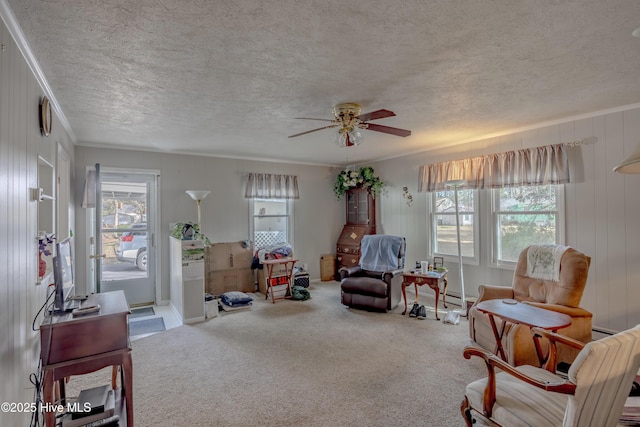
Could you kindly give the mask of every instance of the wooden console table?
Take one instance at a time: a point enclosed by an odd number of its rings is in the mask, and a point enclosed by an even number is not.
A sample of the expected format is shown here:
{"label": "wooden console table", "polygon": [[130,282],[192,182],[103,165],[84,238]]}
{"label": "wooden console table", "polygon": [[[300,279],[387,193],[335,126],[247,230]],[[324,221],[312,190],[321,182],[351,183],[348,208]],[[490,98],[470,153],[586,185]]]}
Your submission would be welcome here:
{"label": "wooden console table", "polygon": [[446,296],[448,284],[447,279],[447,270],[444,271],[430,271],[425,274],[419,273],[411,273],[409,272],[403,273],[402,292],[404,303],[404,310],[402,315],[406,314],[407,306],[406,287],[413,283],[415,288],[415,302],[418,303],[418,287],[427,284],[435,293],[435,314],[436,320],[440,320],[438,314],[438,303],[440,291],[439,286],[440,281],[444,283],[443,296],[443,304],[446,309]]}
{"label": "wooden console table", "polygon": [[[495,299],[482,301],[476,305],[476,309],[488,315],[496,342],[496,347],[494,354],[499,355],[505,362],[507,360],[502,343],[502,338],[504,334],[507,321],[516,324],[522,324],[531,328],[536,327],[555,332],[559,329],[570,326],[572,322],[572,318],[568,315],[527,304],[510,299]],[[538,338],[533,336],[536,352],[541,366],[544,364],[545,360]],[[503,321],[499,331],[494,316],[500,317]]]}
{"label": "wooden console table", "polygon": [[[126,408],[126,421],[121,415],[119,425],[133,427],[133,411],[132,362],[127,320],[130,312],[123,290],[90,295],[81,306],[100,305],[100,312],[74,317],[69,313],[46,316],[40,326],[41,358],[44,372],[43,391],[44,404],[51,408],[54,403],[54,389],[57,380],[59,386],[61,401],[65,403],[64,383],[67,376],[86,374],[110,366],[122,366],[122,387],[121,394],[116,400],[116,413],[121,413]],[[55,413],[49,410],[45,415],[45,426],[55,427]]]}
{"label": "wooden console table", "polygon": [[[273,304],[277,300],[288,298],[290,298],[292,294],[292,290],[293,270],[295,263],[299,260],[292,258],[282,258],[278,259],[265,260],[261,263],[266,267],[266,279],[265,277],[266,284],[265,299],[269,297],[269,292],[271,292],[271,299]],[[286,296],[275,298],[273,286],[277,286],[278,285],[287,285],[287,290],[284,295]],[[274,266],[281,266],[284,270],[285,274],[281,275],[273,276],[273,270]],[[273,283],[278,277],[283,277],[283,283]],[[288,290],[289,295],[288,297],[286,294]]]}

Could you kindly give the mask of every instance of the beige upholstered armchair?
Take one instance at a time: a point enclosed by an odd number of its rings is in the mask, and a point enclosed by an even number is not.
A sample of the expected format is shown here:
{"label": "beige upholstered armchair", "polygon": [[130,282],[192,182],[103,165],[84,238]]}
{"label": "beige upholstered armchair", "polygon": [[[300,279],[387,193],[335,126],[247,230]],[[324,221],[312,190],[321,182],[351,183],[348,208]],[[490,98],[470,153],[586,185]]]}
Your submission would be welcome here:
{"label": "beige upholstered armchair", "polygon": [[617,425],[640,365],[640,325],[603,339],[585,344],[545,330],[533,328],[533,332],[545,337],[551,342],[550,350],[553,355],[556,347],[570,346],[581,350],[568,372],[567,378],[556,375],[553,363],[545,369],[527,365],[513,367],[490,352],[473,346],[466,347],[463,354],[468,360],[472,355],[484,359],[489,376],[467,385],[461,411],[467,426],[480,425],[517,427],[522,426],[612,427]]}
{"label": "beige upholstered armchair", "polygon": [[[526,248],[520,253],[511,287],[481,285],[478,289],[479,295],[476,302],[469,312],[470,337],[481,347],[492,352],[497,348],[495,338],[488,315],[477,310],[475,306],[481,301],[493,299],[511,299],[569,315],[572,319],[572,325],[559,331],[564,335],[584,343],[592,341],[592,314],[579,306],[587,278],[591,258],[571,247],[551,245],[534,245]],[[507,362],[513,366],[539,364],[532,335],[528,326],[506,322],[502,340]],[[563,345],[558,351],[558,361],[571,364],[577,355],[577,350]],[[548,262],[552,264],[547,272],[535,264],[537,260],[544,260],[543,267],[547,267]],[[502,320],[496,317],[497,328],[502,328]],[[546,340],[541,340],[543,350],[547,345]]]}

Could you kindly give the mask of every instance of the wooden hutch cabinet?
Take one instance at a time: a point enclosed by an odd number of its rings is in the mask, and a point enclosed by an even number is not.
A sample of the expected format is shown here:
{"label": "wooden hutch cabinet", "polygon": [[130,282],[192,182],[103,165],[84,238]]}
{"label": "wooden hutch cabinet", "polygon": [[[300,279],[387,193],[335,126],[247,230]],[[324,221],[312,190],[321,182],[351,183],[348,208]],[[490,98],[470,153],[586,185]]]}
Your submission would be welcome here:
{"label": "wooden hutch cabinet", "polygon": [[336,259],[337,269],[344,267],[358,266],[360,254],[360,243],[364,235],[371,234],[376,234],[376,226],[375,201],[367,189],[352,189],[345,192],[346,202],[346,221],[337,243],[336,254]]}

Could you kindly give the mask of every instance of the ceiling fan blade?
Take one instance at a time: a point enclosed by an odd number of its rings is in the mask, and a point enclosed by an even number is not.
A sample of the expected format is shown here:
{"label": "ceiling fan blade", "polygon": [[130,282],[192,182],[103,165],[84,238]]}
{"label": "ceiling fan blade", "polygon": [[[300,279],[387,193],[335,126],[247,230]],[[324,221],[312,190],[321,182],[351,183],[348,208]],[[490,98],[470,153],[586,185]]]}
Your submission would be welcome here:
{"label": "ceiling fan blade", "polygon": [[327,121],[331,122],[334,120],[328,119],[312,118],[300,117],[296,117],[293,119],[301,119],[310,120]]}
{"label": "ceiling fan blade", "polygon": [[392,127],[374,124],[367,123],[367,127],[366,129],[393,135],[404,137],[411,135],[411,131]]}
{"label": "ceiling fan blade", "polygon": [[291,138],[303,135],[321,130],[329,128],[332,128],[337,127],[337,124],[333,124],[335,125],[331,125],[315,129],[292,135],[287,138]]}
{"label": "ceiling fan blade", "polygon": [[378,110],[368,113],[362,114],[358,116],[359,119],[364,122],[366,121],[379,119],[389,117],[396,116],[394,115],[396,114],[391,111],[383,109],[379,110]]}

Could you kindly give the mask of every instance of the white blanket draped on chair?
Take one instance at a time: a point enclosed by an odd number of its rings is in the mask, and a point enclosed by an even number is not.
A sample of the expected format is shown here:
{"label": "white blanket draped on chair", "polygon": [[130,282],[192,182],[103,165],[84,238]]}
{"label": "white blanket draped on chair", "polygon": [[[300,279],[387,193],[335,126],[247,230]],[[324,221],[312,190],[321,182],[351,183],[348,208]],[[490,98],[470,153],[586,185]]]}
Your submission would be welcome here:
{"label": "white blanket draped on chair", "polygon": [[529,277],[544,280],[551,280],[557,282],[559,281],[560,261],[564,253],[568,248],[567,246],[555,245],[533,245],[528,249],[527,256],[527,270],[526,275]]}

